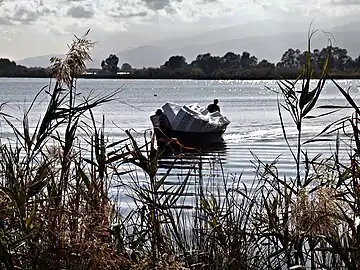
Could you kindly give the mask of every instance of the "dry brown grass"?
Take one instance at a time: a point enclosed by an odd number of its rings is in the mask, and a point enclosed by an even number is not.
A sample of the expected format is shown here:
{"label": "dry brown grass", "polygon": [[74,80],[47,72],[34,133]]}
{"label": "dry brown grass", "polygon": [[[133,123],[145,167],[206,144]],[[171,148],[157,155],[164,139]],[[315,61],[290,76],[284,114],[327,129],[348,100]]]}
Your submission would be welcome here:
{"label": "dry brown grass", "polygon": [[338,229],[344,219],[341,209],[345,209],[341,200],[336,196],[337,192],[335,189],[327,187],[323,187],[310,194],[304,189],[301,190],[296,202],[294,204],[292,208],[292,216],[294,220],[295,227],[295,231],[302,234],[313,236],[333,236]]}

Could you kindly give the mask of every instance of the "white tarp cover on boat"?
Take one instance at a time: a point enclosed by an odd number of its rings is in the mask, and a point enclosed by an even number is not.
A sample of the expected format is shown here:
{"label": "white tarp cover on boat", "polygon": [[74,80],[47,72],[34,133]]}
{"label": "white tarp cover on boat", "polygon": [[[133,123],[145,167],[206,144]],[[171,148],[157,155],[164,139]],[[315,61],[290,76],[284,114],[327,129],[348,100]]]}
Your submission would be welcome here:
{"label": "white tarp cover on boat", "polygon": [[228,119],[219,112],[209,113],[206,108],[201,107],[196,103],[188,105],[181,106],[178,104],[170,102],[166,102],[162,107],[164,113],[168,118],[174,130],[182,131],[201,132],[206,132],[220,130],[226,127],[230,122]]}

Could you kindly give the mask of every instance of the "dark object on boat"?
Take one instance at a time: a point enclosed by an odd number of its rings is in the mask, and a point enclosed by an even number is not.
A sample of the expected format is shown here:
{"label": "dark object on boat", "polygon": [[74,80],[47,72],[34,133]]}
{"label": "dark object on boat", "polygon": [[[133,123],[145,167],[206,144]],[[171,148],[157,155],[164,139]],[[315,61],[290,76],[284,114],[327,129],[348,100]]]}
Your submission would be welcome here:
{"label": "dark object on boat", "polygon": [[220,107],[216,104],[218,104],[218,99],[214,99],[213,103],[209,105],[208,104],[207,110],[211,113],[215,112],[216,111],[220,112]]}

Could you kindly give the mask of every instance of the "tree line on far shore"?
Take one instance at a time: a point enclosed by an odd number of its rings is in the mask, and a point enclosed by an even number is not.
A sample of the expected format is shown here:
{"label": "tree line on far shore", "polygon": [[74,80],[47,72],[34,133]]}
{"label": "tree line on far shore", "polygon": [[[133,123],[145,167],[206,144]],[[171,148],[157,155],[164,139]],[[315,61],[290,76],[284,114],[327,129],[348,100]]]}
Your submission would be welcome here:
{"label": "tree line on far shore", "polygon": [[[81,77],[96,78],[116,77],[139,78],[153,78],[206,79],[272,79],[281,77],[286,78],[294,78],[298,76],[299,72],[308,60],[310,60],[315,73],[321,74],[322,66],[328,57],[329,59],[329,65],[331,73],[336,76],[351,78],[360,78],[360,55],[355,59],[349,56],[347,50],[342,48],[329,46],[320,50],[316,49],[310,52],[310,58],[307,51],[302,52],[298,49],[291,48],[284,52],[279,62],[275,64],[265,59],[259,60],[256,56],[246,52],[239,54],[228,52],[222,57],[209,54],[211,53],[199,54],[193,62],[188,63],[184,56],[179,55],[171,56],[164,64],[159,67],[139,68],[132,68],[129,63],[123,63],[120,69],[119,65],[120,58],[114,54],[110,54],[109,57],[101,62],[101,69],[89,69],[87,74],[82,75]],[[21,66],[8,59],[0,59],[0,77],[47,77],[51,76],[51,72],[49,68],[27,67]]]}

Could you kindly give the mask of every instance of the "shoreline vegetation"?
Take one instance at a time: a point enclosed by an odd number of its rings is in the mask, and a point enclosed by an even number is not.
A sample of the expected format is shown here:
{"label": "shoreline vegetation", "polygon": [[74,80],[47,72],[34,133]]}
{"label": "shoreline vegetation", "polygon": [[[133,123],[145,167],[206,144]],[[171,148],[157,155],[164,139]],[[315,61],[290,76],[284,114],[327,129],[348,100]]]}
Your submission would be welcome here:
{"label": "shoreline vegetation", "polygon": [[[111,134],[105,134],[105,120],[92,112],[94,108],[116,100],[118,90],[105,96],[81,96],[75,92],[76,78],[86,70],[85,64],[90,58],[90,50],[95,44],[87,39],[87,34],[74,40],[65,59],[51,59],[51,70],[57,82],[41,90],[49,95],[48,107],[33,130],[29,126],[31,105],[20,120],[0,110],[0,115],[13,131],[13,143],[0,143],[0,269],[101,269],[131,269],[135,270],[156,269],[190,270],[211,269],[345,269],[354,270],[360,268],[360,174],[359,108],[348,92],[329,76],[329,56],[321,64],[321,77],[313,85],[313,68],[309,53],[298,81],[278,80],[279,100],[278,111],[285,141],[293,157],[294,177],[280,175],[275,161],[266,165],[254,154],[255,173],[253,183],[243,182],[241,175],[229,174],[211,158],[213,171],[206,175],[203,169],[203,157],[199,156],[197,161],[186,166],[187,173],[180,175],[176,184],[167,182],[168,175],[181,163],[186,163],[188,152],[175,153],[164,174],[158,173],[159,165],[165,149],[157,147],[152,133],[146,132],[142,144],[126,129],[127,140],[111,141]],[[341,110],[344,106],[337,107],[332,104],[318,106],[317,102],[329,78],[355,113],[346,117],[333,121],[312,140],[305,141],[302,136],[303,128],[307,121]],[[335,147],[332,156],[309,155],[305,145],[325,140]],[[290,114],[298,133],[294,142],[287,137],[287,128],[282,121],[284,114]],[[121,203],[120,196],[123,190],[132,206]],[[346,147],[346,158],[341,158],[340,145]],[[191,189],[192,202],[184,202]],[[318,108],[322,109],[321,114],[315,113]]]}
{"label": "shoreline vegetation", "polygon": [[[193,61],[188,63],[184,57],[179,55],[171,56],[164,64],[159,67],[137,68],[132,68],[129,63],[124,63],[118,68],[120,58],[113,54],[101,62],[101,67],[97,68],[85,69],[83,73],[78,75],[78,78],[93,79],[183,79],[206,80],[263,80],[296,79],[301,75],[303,66],[305,65],[309,54],[309,59],[313,72],[313,78],[319,79],[322,75],[322,69],[325,59],[329,59],[328,66],[328,74],[335,79],[360,79],[360,56],[354,59],[349,56],[346,49],[337,47],[328,46],[321,49],[315,49],[310,52],[291,48],[284,52],[278,63],[272,63],[265,59],[260,61],[257,57],[245,51],[241,54],[230,52],[221,57],[212,55],[210,53],[200,54]],[[54,75],[50,67],[45,68],[39,67],[27,67],[19,65],[9,59],[3,58],[0,61],[0,77],[9,77],[50,78]]]}

